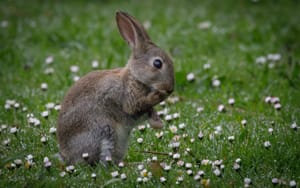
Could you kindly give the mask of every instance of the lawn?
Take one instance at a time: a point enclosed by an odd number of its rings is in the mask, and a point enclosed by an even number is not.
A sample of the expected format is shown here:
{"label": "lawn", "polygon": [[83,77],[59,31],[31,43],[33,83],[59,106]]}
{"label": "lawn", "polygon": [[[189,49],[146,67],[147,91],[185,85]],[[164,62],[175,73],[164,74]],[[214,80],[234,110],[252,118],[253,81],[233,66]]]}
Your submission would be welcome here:
{"label": "lawn", "polygon": [[[285,187],[299,187],[300,181],[300,29],[300,1],[270,1],[266,0],[190,1],[171,0],[163,1],[115,1],[32,1],[15,1],[1,0],[0,5],[0,187],[248,187],[271,187],[278,185]],[[128,152],[122,165],[111,165],[105,169],[102,165],[91,166],[78,164],[73,167],[62,164],[55,155],[58,151],[55,129],[60,102],[68,89],[78,78],[95,69],[108,69],[125,66],[130,50],[119,34],[115,20],[115,10],[124,10],[133,15],[146,25],[151,38],[171,55],[174,62],[176,81],[175,91],[170,98],[155,108],[161,113],[165,126],[160,130],[154,130],[148,127],[146,122],[135,129],[132,133]]]}

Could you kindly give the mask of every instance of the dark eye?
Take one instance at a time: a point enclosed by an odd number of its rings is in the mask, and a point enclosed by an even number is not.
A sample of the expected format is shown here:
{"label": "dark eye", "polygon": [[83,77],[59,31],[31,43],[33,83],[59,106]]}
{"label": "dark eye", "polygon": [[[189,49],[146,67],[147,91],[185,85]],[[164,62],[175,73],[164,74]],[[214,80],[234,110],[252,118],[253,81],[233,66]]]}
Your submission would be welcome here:
{"label": "dark eye", "polygon": [[153,66],[157,68],[158,69],[160,69],[162,66],[162,61],[159,59],[155,59],[153,62]]}

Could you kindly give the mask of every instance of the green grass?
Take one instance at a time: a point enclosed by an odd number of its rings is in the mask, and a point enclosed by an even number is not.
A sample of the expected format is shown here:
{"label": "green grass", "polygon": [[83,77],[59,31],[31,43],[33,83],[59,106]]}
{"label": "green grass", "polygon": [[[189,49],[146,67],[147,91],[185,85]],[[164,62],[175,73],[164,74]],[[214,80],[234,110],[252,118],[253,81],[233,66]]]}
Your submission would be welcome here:
{"label": "green grass", "polygon": [[[205,174],[202,180],[210,180],[210,187],[244,187],[244,178],[251,178],[253,187],[272,187],[272,178],[279,178],[282,186],[289,186],[289,181],[294,180],[300,185],[300,131],[289,128],[293,122],[300,124],[300,20],[299,13],[300,5],[298,1],[227,1],[163,1],[74,1],[10,1],[2,0],[0,5],[0,124],[8,126],[0,131],[0,187],[127,187],[203,187],[203,181],[193,179],[198,170],[204,170]],[[180,98],[179,103],[157,106],[157,110],[169,108],[169,114],[180,113],[180,118],[167,122],[162,130],[164,134],[160,140],[154,134],[160,132],[148,128],[144,131],[135,130],[132,134],[130,145],[125,160],[126,164],[125,168],[79,165],[75,166],[76,172],[60,177],[64,168],[54,156],[58,151],[56,136],[49,133],[50,127],[56,127],[57,111],[51,109],[48,120],[39,114],[46,109],[45,105],[50,102],[59,104],[68,88],[72,85],[74,75],[82,76],[92,70],[91,64],[92,60],[99,60],[99,69],[107,69],[124,66],[129,55],[129,49],[119,35],[114,17],[116,9],[129,12],[143,22],[150,21],[151,25],[148,31],[153,40],[173,56],[176,75],[176,88],[173,95]],[[165,154],[178,152],[182,161],[192,163],[194,175],[189,176],[185,167],[179,167],[171,156],[152,153],[161,152]],[[203,159],[222,160],[225,167],[218,178],[214,173],[212,165],[201,165]],[[276,53],[281,55],[281,59],[275,62],[273,68],[269,68],[270,61],[263,65],[255,64],[256,58]],[[138,167],[141,163],[153,176],[147,182],[137,183],[137,178],[141,176]],[[281,110],[275,110],[273,106],[264,102],[266,96],[275,96],[280,98]],[[159,161],[172,166],[168,172],[146,161],[156,155]],[[168,146],[176,135],[181,136],[179,149],[175,151]],[[31,126],[26,115],[31,113],[42,122],[40,126]],[[5,104],[8,99],[14,100],[20,104],[20,108],[5,110]],[[26,168],[25,156],[33,154],[35,164],[30,169]],[[113,179],[110,174],[114,171],[127,174],[127,180]],[[181,122],[186,124],[185,129],[178,129],[178,133],[173,133],[168,129],[172,125],[178,126]],[[207,29],[199,29],[198,24],[205,21],[210,21],[211,27]],[[15,159],[22,159],[22,165],[13,169],[9,168]],[[50,169],[45,169],[43,159],[47,156],[53,164]],[[241,159],[240,169],[237,173],[232,167],[237,158]],[[216,75],[221,82],[220,87],[212,87],[212,80]],[[195,73],[195,82],[188,82],[186,78],[188,73]],[[51,65],[45,65],[45,59],[51,55],[55,58]],[[71,65],[77,65],[81,69],[75,74],[70,72]],[[217,112],[218,104],[224,104],[227,112]],[[54,73],[50,75],[43,74],[46,68],[54,68]],[[48,84],[48,90],[43,92],[39,86],[44,82]],[[181,185],[176,185],[176,180],[180,175],[184,179]],[[216,126],[222,126],[221,134],[214,134]],[[228,104],[228,98],[235,98],[234,107]],[[12,127],[18,127],[17,135],[9,132]],[[264,141],[270,141],[272,147],[264,148]],[[44,145],[40,140],[42,136],[46,136],[48,140]],[[196,109],[202,105],[205,111],[198,113]],[[136,142],[139,137],[145,139],[141,145]],[[204,136],[201,141],[197,136],[200,130]],[[160,183],[160,175],[168,180],[164,183]],[[207,62],[211,65],[210,69],[202,68]],[[11,143],[7,146],[2,143],[9,138]],[[243,119],[247,120],[247,126],[240,125]],[[234,136],[234,141],[228,141],[228,136]],[[94,180],[91,176],[92,172],[98,175]],[[274,129],[272,134],[268,132],[269,127]],[[152,151],[150,154],[141,151]],[[185,151],[190,147],[190,152]],[[194,138],[194,142],[189,141]]]}

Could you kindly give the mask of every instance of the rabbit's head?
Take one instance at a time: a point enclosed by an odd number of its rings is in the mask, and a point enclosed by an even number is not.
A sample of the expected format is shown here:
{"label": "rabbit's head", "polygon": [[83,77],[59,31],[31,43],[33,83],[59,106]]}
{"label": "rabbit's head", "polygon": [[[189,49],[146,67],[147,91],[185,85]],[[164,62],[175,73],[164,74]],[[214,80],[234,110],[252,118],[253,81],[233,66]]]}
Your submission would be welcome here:
{"label": "rabbit's head", "polygon": [[116,14],[116,20],[120,33],[125,40],[129,45],[132,51],[131,56],[128,62],[127,67],[136,80],[146,85],[153,90],[157,90],[168,95],[173,92],[174,84],[174,76],[173,63],[170,57],[161,49],[152,42],[149,36],[142,25],[134,18],[126,13],[119,11]]}

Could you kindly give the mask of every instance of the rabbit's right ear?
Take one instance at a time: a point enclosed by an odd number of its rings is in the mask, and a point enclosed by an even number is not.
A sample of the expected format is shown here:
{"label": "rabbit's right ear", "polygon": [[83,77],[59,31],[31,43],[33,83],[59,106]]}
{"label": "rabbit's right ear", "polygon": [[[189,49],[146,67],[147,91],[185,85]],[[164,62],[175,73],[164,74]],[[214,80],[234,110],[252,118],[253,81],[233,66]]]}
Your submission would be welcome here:
{"label": "rabbit's right ear", "polygon": [[128,14],[124,12],[118,11],[116,14],[116,21],[121,35],[127,42],[132,49],[142,49],[144,44],[151,41],[150,38],[141,24],[134,18]]}

